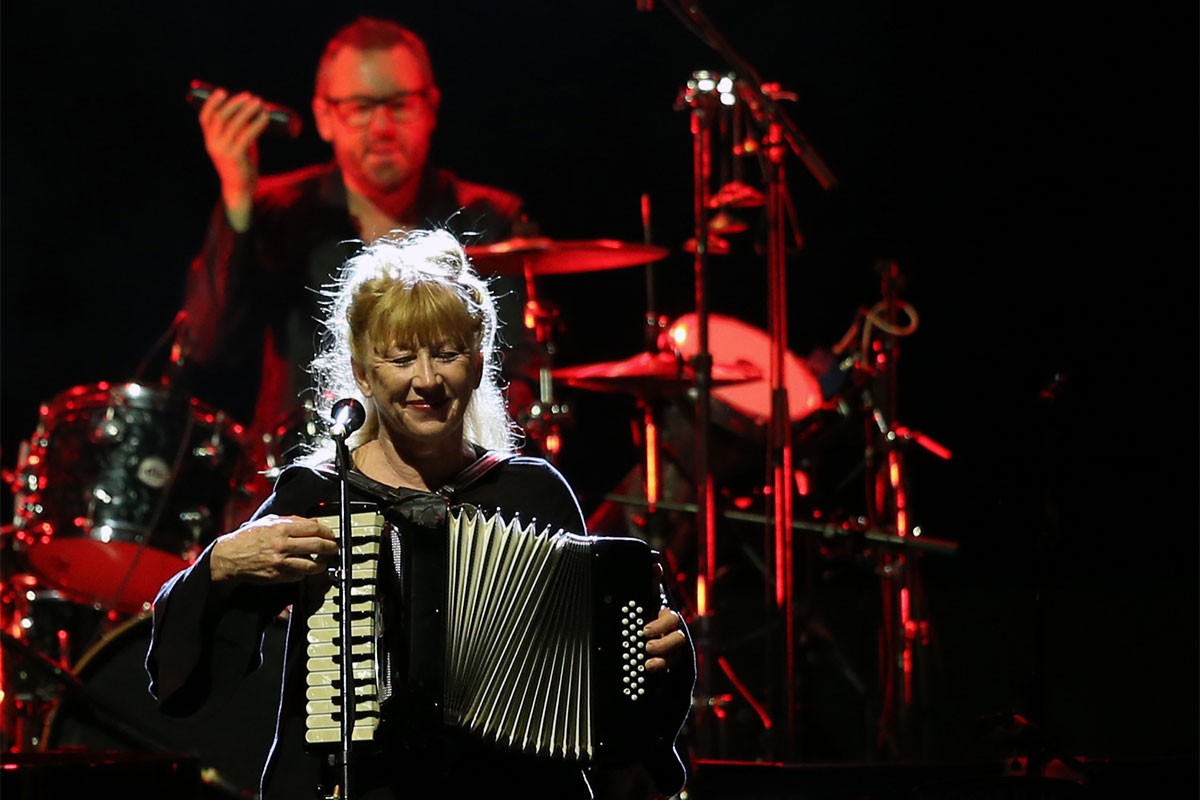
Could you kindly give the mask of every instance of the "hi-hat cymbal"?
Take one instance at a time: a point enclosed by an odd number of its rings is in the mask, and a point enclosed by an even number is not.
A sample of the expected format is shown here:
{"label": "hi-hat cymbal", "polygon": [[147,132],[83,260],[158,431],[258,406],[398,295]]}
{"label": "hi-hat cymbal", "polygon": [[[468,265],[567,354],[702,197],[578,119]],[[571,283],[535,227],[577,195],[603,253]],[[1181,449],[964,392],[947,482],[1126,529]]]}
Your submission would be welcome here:
{"label": "hi-hat cymbal", "polygon": [[465,247],[467,255],[481,273],[522,276],[528,272],[533,275],[563,274],[614,269],[651,263],[665,258],[670,252],[665,248],[606,239],[580,240],[554,240],[544,237],[519,237],[492,244]]}
{"label": "hi-hat cymbal", "polygon": [[[630,394],[642,397],[670,396],[684,393],[696,383],[695,369],[672,352],[646,352],[627,359],[558,369],[552,371],[552,377],[572,387],[604,392]],[[753,364],[713,364],[710,385],[729,385],[761,379],[761,371]]]}

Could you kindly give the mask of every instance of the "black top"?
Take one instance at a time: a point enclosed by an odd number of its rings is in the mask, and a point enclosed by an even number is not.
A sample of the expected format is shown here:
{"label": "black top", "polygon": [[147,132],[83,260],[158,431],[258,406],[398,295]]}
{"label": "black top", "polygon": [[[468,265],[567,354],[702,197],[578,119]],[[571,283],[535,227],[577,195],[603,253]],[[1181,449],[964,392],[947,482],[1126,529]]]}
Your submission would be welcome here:
{"label": "black top", "polygon": [[[173,716],[193,714],[212,698],[224,697],[261,663],[263,632],[287,610],[312,608],[325,591],[320,579],[273,585],[242,584],[227,593],[212,583],[209,568],[211,544],[194,564],[165,583],[154,604],[153,631],[146,662],[151,691],[163,712]],[[414,785],[439,786],[439,796],[476,797],[480,791],[494,792],[498,785],[511,786],[524,796],[582,798],[592,796],[583,771],[557,760],[527,758],[491,747],[447,725],[417,737],[408,732],[385,738],[383,753],[355,755],[354,794],[374,800],[412,795]],[[500,460],[464,485],[447,487],[441,495],[448,504],[467,504],[487,513],[500,512],[506,520],[582,533],[585,525],[576,497],[558,470],[544,459],[518,456]],[[322,766],[322,758],[305,747],[306,614],[294,612],[288,618],[280,712],[262,783],[262,800],[312,798],[318,786],[330,787],[339,774]],[[682,788],[684,772],[674,745],[689,711],[695,678],[694,658],[672,667],[668,676],[662,728],[668,747],[645,766],[668,795]],[[338,501],[341,487],[334,472],[291,465],[279,476],[274,492],[255,515],[256,519],[268,514],[313,516],[318,504]],[[394,489],[352,472],[349,498],[386,508],[419,493]]]}

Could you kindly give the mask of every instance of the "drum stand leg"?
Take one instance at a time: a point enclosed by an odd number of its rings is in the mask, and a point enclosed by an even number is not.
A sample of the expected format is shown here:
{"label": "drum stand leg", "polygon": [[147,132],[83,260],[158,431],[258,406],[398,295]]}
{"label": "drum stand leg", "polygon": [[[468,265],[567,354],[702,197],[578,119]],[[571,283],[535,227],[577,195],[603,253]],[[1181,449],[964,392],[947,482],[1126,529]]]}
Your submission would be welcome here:
{"label": "drum stand leg", "polygon": [[524,326],[527,331],[532,331],[537,344],[538,370],[538,398],[520,417],[519,422],[537,443],[545,458],[553,463],[558,463],[562,445],[561,431],[571,421],[571,410],[569,404],[555,398],[552,372],[556,348],[552,332],[558,321],[558,310],[539,300],[537,296],[534,274],[528,262],[525,268],[525,284],[527,298],[524,311]]}
{"label": "drum stand leg", "polygon": [[[919,549],[903,547],[881,549],[876,569],[881,581],[882,615],[880,646],[879,684],[882,694],[876,741],[876,749],[897,759],[914,759],[926,756],[924,708],[928,699],[927,664],[931,629],[925,610]],[[895,261],[881,261],[876,265],[882,281],[882,297],[876,322],[886,335],[865,345],[859,361],[871,364],[863,393],[866,452],[865,457],[868,525],[892,531],[902,541],[908,541],[914,529],[908,506],[909,478],[903,445],[912,438],[929,447],[933,443],[896,422],[898,340],[916,324],[911,309],[909,330],[900,324],[900,311],[906,305],[897,298],[902,279]],[[934,446],[930,451],[949,457]]]}
{"label": "drum stand leg", "polygon": [[4,630],[0,652],[0,673],[3,677],[3,722],[5,735],[4,752],[32,752],[40,749],[45,726],[50,714],[61,700],[63,687],[61,676],[66,673],[66,668],[54,662],[20,639]]}

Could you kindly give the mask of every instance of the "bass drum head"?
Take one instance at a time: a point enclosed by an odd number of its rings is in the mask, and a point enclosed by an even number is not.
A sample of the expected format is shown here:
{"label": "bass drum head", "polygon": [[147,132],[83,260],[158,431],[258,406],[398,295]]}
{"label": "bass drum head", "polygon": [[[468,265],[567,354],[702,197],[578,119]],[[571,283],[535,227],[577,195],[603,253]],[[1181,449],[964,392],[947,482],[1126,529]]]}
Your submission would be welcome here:
{"label": "bass drum head", "polygon": [[191,717],[170,717],[161,713],[148,689],[149,679],[144,664],[150,641],[153,618],[148,613],[126,621],[81,658],[75,673],[78,684],[66,694],[47,720],[42,749],[58,752],[82,750],[99,751],[180,753],[196,757],[208,797],[258,797],[259,779],[273,736],[279,697],[286,622],[278,619],[267,629],[263,645],[263,664],[226,697],[213,702]]}
{"label": "bass drum head", "polygon": [[[751,381],[714,387],[710,390],[713,422],[747,438],[764,442],[772,413],[771,370],[771,340],[768,334],[738,319],[721,314],[709,313],[708,318],[708,349],[714,365],[750,365],[757,368],[762,377]],[[783,386],[787,394],[790,422],[793,426],[817,410],[824,403],[819,379],[796,354],[789,351],[783,357]],[[663,336],[664,349],[676,351],[687,360],[699,354],[699,317],[691,312],[680,317],[673,322]]]}

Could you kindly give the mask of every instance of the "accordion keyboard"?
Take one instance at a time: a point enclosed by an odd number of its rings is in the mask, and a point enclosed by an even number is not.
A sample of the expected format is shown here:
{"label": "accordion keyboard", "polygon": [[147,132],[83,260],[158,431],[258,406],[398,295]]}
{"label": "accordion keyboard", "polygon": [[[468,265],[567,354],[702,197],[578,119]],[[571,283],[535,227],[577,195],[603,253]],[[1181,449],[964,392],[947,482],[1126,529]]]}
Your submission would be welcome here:
{"label": "accordion keyboard", "polygon": [[[352,742],[372,742],[380,720],[380,706],[378,684],[376,589],[380,552],[380,534],[385,520],[378,513],[360,512],[351,516],[351,642],[353,686],[350,693],[354,703]],[[313,745],[336,744],[340,742],[344,697],[341,684],[341,593],[337,582],[331,581],[323,602],[307,619],[306,743]],[[340,539],[340,516],[319,517]]]}

